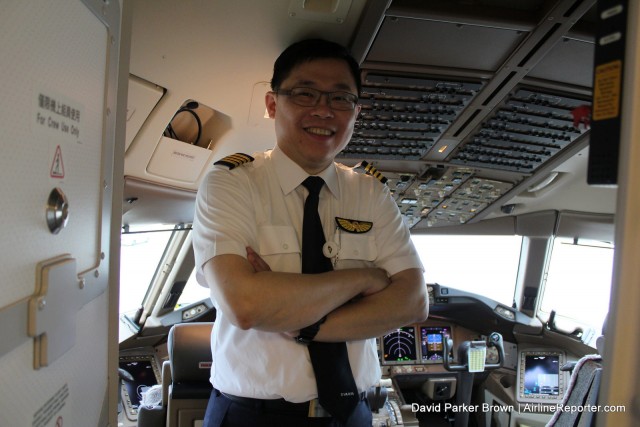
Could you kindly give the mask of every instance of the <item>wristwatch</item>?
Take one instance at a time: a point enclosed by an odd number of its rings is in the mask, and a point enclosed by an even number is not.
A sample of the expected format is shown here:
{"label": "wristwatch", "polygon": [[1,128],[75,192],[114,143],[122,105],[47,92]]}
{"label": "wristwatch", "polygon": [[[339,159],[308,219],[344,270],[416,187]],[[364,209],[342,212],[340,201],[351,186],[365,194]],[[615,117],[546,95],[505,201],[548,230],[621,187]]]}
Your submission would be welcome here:
{"label": "wristwatch", "polygon": [[313,340],[319,331],[320,327],[326,320],[326,315],[317,322],[300,330],[298,335],[294,339],[297,343],[305,345],[309,345]]}

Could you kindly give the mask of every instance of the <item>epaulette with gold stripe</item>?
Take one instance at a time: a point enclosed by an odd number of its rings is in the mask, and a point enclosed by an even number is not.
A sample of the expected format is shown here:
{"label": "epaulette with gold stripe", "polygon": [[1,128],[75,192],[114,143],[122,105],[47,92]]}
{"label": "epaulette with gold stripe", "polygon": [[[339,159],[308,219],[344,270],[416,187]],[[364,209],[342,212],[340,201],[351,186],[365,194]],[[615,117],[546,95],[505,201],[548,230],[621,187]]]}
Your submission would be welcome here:
{"label": "epaulette with gold stripe", "polygon": [[252,156],[242,153],[236,153],[225,157],[215,162],[214,165],[220,165],[227,166],[231,170],[241,165],[254,161],[254,159]]}
{"label": "epaulette with gold stripe", "polygon": [[363,161],[354,168],[356,169],[360,169],[364,170],[365,173],[374,177],[384,184],[389,180],[371,164],[370,165],[367,161]]}

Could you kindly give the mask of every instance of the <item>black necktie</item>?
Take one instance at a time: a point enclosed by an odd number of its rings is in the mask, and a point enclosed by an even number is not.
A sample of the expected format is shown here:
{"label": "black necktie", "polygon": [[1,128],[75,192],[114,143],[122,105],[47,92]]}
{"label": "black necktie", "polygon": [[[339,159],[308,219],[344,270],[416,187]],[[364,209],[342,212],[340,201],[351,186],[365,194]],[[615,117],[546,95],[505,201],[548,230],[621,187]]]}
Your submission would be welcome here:
{"label": "black necktie", "polygon": [[[334,417],[342,422],[346,421],[357,405],[360,399],[348,359],[346,343],[342,342],[334,343],[317,342],[313,341],[309,344],[308,348],[316,379],[320,404]],[[302,273],[320,273],[333,270],[331,262],[323,253],[325,238],[318,210],[319,194],[324,184],[323,178],[317,177],[309,177],[302,183],[309,191],[304,207],[302,243]]]}

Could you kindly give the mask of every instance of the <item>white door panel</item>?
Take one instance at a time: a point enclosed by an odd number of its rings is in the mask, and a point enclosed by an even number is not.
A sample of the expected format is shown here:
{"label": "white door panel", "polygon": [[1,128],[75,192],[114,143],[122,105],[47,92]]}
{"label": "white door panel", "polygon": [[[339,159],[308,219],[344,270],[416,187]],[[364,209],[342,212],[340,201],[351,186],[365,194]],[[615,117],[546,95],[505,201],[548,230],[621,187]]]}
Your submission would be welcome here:
{"label": "white door panel", "polygon": [[101,325],[99,329],[105,329],[107,322],[106,293],[85,305],[76,316],[76,344],[61,357],[49,365],[38,370],[33,369],[34,343],[29,340],[0,359],[0,375],[4,389],[0,393],[0,426],[57,427],[56,422],[61,417],[64,426],[98,426],[107,384],[107,343],[105,338],[103,343],[96,342],[99,337],[102,341],[103,334],[96,326]]}
{"label": "white door panel", "polygon": [[[79,1],[49,2],[22,2],[14,0],[9,7],[22,10],[1,14],[0,49],[3,61],[2,98],[1,112],[3,157],[2,162],[2,188],[3,208],[0,212],[0,220],[4,227],[1,248],[3,254],[12,253],[7,257],[0,257],[0,269],[11,284],[3,287],[0,300],[2,306],[33,293],[33,286],[24,286],[25,281],[32,282],[35,263],[65,252],[73,254],[81,271],[98,265],[99,257],[99,217],[101,196],[100,183],[103,142],[103,122],[107,35],[106,27]],[[70,208],[68,226],[55,236],[47,227],[44,208],[51,190],[59,186],[67,196]]]}
{"label": "white door panel", "polygon": [[0,426],[50,427],[61,425],[91,426],[100,424],[108,385],[109,281],[114,175],[115,119],[120,29],[120,3],[97,0],[68,0],[51,2],[47,0],[4,0],[0,17],[0,55],[2,62],[0,121],[0,145],[4,154],[0,158],[1,235],[0,240],[0,381]]}

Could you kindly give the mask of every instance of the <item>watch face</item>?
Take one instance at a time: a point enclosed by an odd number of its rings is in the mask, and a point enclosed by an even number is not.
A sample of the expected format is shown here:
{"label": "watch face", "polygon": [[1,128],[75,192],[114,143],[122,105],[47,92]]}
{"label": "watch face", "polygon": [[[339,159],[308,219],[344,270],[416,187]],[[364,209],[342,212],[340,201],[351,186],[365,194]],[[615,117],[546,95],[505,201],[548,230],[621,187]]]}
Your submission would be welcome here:
{"label": "watch face", "polygon": [[299,331],[299,335],[295,339],[298,343],[307,345],[312,342],[314,338],[317,334],[320,328],[320,323],[324,321],[323,318],[321,321],[309,326],[304,328]]}
{"label": "watch face", "polygon": [[298,336],[294,338],[297,343],[307,345],[312,341],[300,336]]}

